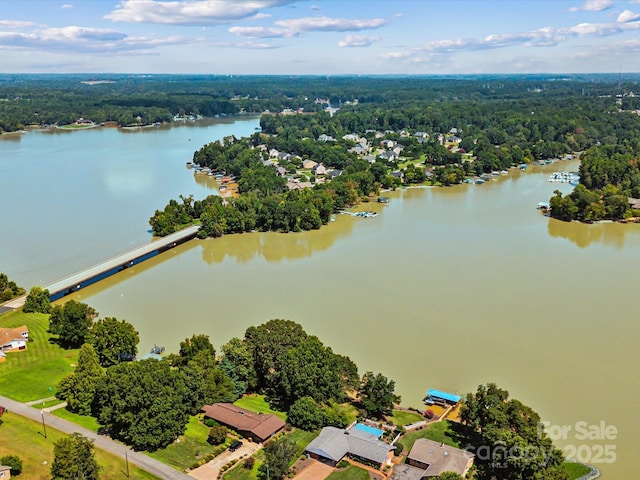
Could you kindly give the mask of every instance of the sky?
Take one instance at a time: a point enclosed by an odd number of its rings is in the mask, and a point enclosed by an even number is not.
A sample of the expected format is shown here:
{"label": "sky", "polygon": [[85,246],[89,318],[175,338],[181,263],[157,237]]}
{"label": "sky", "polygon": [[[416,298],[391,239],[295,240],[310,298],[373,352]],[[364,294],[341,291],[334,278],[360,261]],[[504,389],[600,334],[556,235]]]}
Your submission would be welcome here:
{"label": "sky", "polygon": [[355,74],[431,74],[640,72],[640,0],[314,0],[3,0],[0,4],[0,73],[159,73],[332,75]]}

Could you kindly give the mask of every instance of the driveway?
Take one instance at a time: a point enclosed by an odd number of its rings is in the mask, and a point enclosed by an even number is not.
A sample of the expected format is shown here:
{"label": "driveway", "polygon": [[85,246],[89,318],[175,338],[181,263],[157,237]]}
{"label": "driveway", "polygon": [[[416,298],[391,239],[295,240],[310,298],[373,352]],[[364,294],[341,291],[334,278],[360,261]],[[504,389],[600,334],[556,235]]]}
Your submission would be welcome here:
{"label": "driveway", "polygon": [[327,477],[334,471],[335,468],[318,461],[315,461],[305,468],[298,474],[293,478],[296,480],[323,480]]}
{"label": "driveway", "polygon": [[208,463],[190,471],[188,475],[199,480],[216,480],[221,469],[225,465],[235,459],[239,459],[249,457],[259,449],[261,448],[261,444],[253,443],[243,439],[243,446],[233,452],[226,450],[209,462]]}

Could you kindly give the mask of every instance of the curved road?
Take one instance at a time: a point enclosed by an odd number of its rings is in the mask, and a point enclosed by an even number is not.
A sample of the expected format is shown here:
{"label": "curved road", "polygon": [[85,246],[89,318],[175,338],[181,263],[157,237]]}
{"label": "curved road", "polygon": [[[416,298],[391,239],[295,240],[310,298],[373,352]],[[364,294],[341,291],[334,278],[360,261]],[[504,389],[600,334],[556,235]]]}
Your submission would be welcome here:
{"label": "curved road", "polygon": [[144,454],[134,451],[128,447],[109,438],[98,434],[66,420],[19,402],[0,396],[0,403],[9,411],[41,423],[44,414],[45,425],[69,434],[76,432],[93,440],[96,447],[122,458],[127,457],[129,462],[161,479],[172,480],[194,480],[193,478],[170,467]]}

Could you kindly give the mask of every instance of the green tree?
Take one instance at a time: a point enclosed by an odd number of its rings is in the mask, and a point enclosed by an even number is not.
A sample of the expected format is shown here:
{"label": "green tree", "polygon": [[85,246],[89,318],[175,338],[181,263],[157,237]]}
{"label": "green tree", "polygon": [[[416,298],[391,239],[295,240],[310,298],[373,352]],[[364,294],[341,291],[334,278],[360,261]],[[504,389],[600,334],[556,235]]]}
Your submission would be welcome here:
{"label": "green tree", "polygon": [[541,423],[539,415],[529,407],[514,399],[509,399],[509,393],[492,383],[478,386],[477,392],[467,395],[461,410],[461,419],[464,424],[471,428],[476,436],[473,441],[475,447],[490,446],[491,455],[477,459],[478,478],[489,479],[527,480],[566,479],[566,474],[562,469],[563,457],[561,451],[555,448],[549,438],[540,428]]}
{"label": "green tree", "polygon": [[281,437],[271,441],[266,444],[263,450],[265,458],[265,462],[260,468],[263,478],[266,478],[267,468],[269,472],[269,478],[276,480],[283,479],[288,473],[290,464],[297,455],[298,449],[294,441],[286,436]]}
{"label": "green tree", "polygon": [[187,399],[190,394],[185,387],[183,378],[179,371],[172,369],[168,362],[150,359],[136,362],[127,362],[114,365],[108,369],[97,389],[94,406],[99,422],[109,431],[111,435],[136,449],[153,451],[167,446],[184,432],[188,418],[188,404]]}
{"label": "green tree", "polygon": [[10,474],[13,476],[17,476],[21,474],[23,466],[22,461],[20,457],[16,455],[7,455],[0,458],[0,465],[10,466]]}
{"label": "green tree", "polygon": [[237,398],[248,391],[254,391],[257,385],[257,378],[254,366],[252,353],[247,343],[240,339],[234,337],[222,347],[223,357],[220,363],[220,367],[224,372],[232,381],[234,385],[234,395]]}
{"label": "green tree", "polygon": [[23,310],[26,313],[43,313],[47,314],[51,312],[51,304],[49,295],[49,291],[38,286],[33,286],[26,298]]}
{"label": "green tree", "polygon": [[9,280],[8,276],[5,274],[0,272],[0,303],[2,303],[25,294],[26,292],[23,288],[19,287],[15,282]]}
{"label": "green tree", "polygon": [[97,316],[97,312],[87,304],[78,302],[74,300],[70,300],[63,305],[57,305],[52,309],[50,319],[49,332],[58,336],[58,343],[64,348],[78,348],[84,344],[90,328],[93,323],[93,319]]}
{"label": "green tree", "polygon": [[91,343],[97,352],[100,363],[103,367],[108,367],[124,361],[130,361],[134,359],[137,353],[137,345],[139,342],[139,337],[138,333],[132,325],[124,320],[119,321],[111,316],[94,322],[86,337],[87,343]]}
{"label": "green tree", "polygon": [[278,319],[273,319],[259,326],[251,326],[246,330],[245,339],[254,359],[254,365],[257,376],[258,387],[269,391],[274,389],[278,384],[282,369],[282,362],[287,351],[298,346],[303,342],[307,335],[300,325],[290,320]]}
{"label": "green tree", "polygon": [[380,373],[376,374],[370,371],[364,374],[360,388],[358,392],[361,404],[368,414],[378,418],[391,414],[394,404],[400,402],[400,397],[395,394],[395,382],[389,379]]}
{"label": "green tree", "polygon": [[313,431],[318,429],[323,426],[324,418],[323,411],[313,398],[306,396],[295,401],[289,410],[287,418],[289,424],[307,431]]}
{"label": "green tree", "polygon": [[63,378],[57,387],[56,397],[67,402],[67,408],[71,411],[83,415],[90,415],[97,387],[104,375],[104,371],[100,365],[97,353],[92,345],[87,343],[82,346],[80,350],[76,369],[73,373]]}
{"label": "green tree", "polygon": [[180,343],[180,348],[179,353],[180,359],[180,363],[185,364],[189,363],[199,352],[206,352],[211,357],[215,359],[215,349],[208,336],[203,334],[196,335],[193,335],[190,339],[186,339]]}
{"label": "green tree", "polygon": [[54,480],[75,480],[79,479],[92,480],[97,480],[99,477],[99,472],[100,468],[96,460],[93,442],[78,433],[74,433],[64,437],[54,443],[54,459],[51,468],[51,475]]}
{"label": "green tree", "polygon": [[233,392],[233,383],[216,363],[215,359],[208,350],[200,350],[195,356],[187,365],[180,365],[179,371],[183,379],[186,389],[190,393],[184,400],[190,414],[195,414],[200,410],[203,405],[219,402],[229,402],[235,399]]}
{"label": "green tree", "polygon": [[207,439],[207,442],[212,445],[219,445],[225,442],[227,437],[228,429],[224,426],[217,425],[210,428]]}

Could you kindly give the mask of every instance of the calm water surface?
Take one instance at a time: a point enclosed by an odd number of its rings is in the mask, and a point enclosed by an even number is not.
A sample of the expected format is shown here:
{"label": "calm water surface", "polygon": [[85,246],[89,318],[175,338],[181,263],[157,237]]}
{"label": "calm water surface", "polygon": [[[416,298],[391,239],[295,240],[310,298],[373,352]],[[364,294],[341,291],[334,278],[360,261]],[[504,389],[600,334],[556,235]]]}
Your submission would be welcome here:
{"label": "calm water surface", "polygon": [[[405,404],[419,406],[426,389],[432,387],[462,393],[475,389],[479,383],[496,382],[555,425],[569,425],[572,430],[557,444],[581,446],[582,460],[596,460],[600,445],[614,445],[616,462],[597,465],[608,478],[634,478],[636,451],[640,446],[636,407],[640,386],[636,378],[640,329],[635,312],[637,289],[634,276],[640,261],[640,225],[558,223],[540,215],[534,205],[549,198],[556,187],[567,193],[571,186],[546,182],[553,170],[577,170],[576,163],[565,162],[545,167],[533,167],[527,172],[514,171],[482,186],[412,189],[391,193],[389,205],[369,204],[364,207],[382,212],[373,220],[341,216],[319,231],[296,234],[254,233],[188,243],[76,294],[73,298],[90,303],[102,314],[129,319],[141,333],[143,353],[156,343],[175,351],[179,341],[195,333],[207,333],[218,347],[233,336],[242,336],[246,328],[274,318],[294,319],[339,353],[347,354],[364,370],[380,371],[394,380]],[[59,243],[44,226],[57,224],[50,217],[73,210],[86,240],[76,241],[77,230],[56,232],[70,243],[69,257],[93,245],[118,253],[122,246],[148,238],[146,221],[153,211],[181,193],[207,194],[210,187],[198,184],[183,168],[193,149],[209,139],[194,144],[196,129],[169,129],[149,142],[144,135],[104,131],[111,139],[101,147],[97,131],[94,147],[87,141],[85,154],[65,164],[65,153],[52,155],[60,167],[51,172],[42,156],[74,149],[82,132],[70,136],[35,134],[36,144],[30,147],[29,136],[22,138],[24,171],[6,166],[19,159],[7,159],[3,150],[0,170],[11,168],[13,197],[21,189],[22,208],[3,213],[3,225],[19,225],[2,233],[1,270],[22,283],[36,280],[31,270],[48,279],[73,271],[71,260],[41,252],[39,259],[16,259],[3,248],[9,231],[12,249],[33,243],[42,248]],[[577,438],[575,423],[616,425],[618,438],[587,441]],[[37,175],[64,186],[58,190],[48,185],[36,200],[27,201],[42,185]],[[151,159],[140,167],[139,177],[124,174],[140,155]],[[253,131],[255,124],[228,126],[238,136]],[[139,189],[157,191],[148,202],[136,201]],[[182,138],[187,145],[168,157],[164,151]],[[83,253],[79,267],[85,266],[91,255]],[[79,184],[77,193],[68,177]],[[76,203],[76,195],[88,197]]]}

